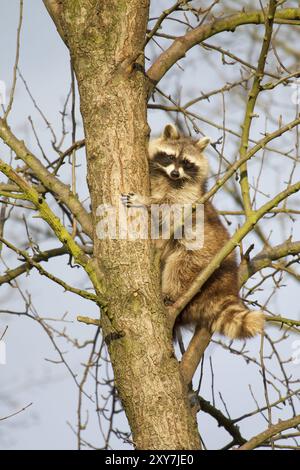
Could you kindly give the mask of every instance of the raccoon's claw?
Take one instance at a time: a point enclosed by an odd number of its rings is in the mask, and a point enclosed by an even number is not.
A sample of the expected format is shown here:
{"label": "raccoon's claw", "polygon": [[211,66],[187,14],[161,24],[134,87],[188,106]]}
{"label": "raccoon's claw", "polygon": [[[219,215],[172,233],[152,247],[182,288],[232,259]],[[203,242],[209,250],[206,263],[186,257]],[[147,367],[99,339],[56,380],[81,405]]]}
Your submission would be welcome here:
{"label": "raccoon's claw", "polygon": [[129,193],[127,194],[121,194],[121,201],[123,205],[127,207],[131,207],[135,205],[135,194],[133,193]]}
{"label": "raccoon's claw", "polygon": [[172,297],[166,296],[164,296],[163,301],[164,301],[164,305],[166,306],[170,306],[174,304],[174,301],[170,298]]}

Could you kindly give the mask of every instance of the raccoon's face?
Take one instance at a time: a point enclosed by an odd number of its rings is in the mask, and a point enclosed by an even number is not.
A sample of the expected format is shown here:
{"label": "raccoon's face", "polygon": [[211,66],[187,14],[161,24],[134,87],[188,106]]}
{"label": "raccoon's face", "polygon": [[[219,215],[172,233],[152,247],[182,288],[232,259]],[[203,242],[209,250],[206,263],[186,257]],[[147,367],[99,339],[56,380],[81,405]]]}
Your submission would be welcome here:
{"label": "raccoon's face", "polygon": [[176,154],[175,149],[169,148],[167,152],[166,151],[158,150],[151,161],[151,171],[158,172],[165,175],[172,180],[175,181],[182,179],[188,180],[192,179],[196,179],[199,172],[199,167],[196,162],[191,161],[188,156],[181,155]]}
{"label": "raccoon's face", "polygon": [[208,168],[208,163],[202,152],[210,142],[209,138],[204,138],[196,142],[190,138],[180,136],[176,127],[169,124],[165,128],[163,133],[160,138],[150,141],[149,147],[150,169],[151,176],[156,177],[163,176],[168,179],[173,187],[181,187],[188,182],[197,182],[201,183],[207,178]]}

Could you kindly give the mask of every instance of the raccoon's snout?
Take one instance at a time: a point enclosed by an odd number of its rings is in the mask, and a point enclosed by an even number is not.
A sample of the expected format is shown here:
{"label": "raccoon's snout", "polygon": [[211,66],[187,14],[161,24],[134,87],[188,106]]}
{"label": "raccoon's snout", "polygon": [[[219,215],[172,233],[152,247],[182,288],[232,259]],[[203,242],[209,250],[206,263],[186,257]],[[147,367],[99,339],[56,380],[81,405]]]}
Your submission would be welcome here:
{"label": "raccoon's snout", "polygon": [[180,174],[178,170],[172,170],[171,174],[170,172],[170,177],[173,179],[178,179],[180,176]]}

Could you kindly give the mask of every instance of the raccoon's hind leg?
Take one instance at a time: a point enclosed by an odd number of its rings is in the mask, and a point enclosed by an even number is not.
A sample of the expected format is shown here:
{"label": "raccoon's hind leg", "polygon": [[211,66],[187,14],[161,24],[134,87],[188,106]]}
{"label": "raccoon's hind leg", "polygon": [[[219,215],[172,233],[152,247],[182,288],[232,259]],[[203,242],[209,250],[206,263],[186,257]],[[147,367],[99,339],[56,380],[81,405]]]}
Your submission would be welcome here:
{"label": "raccoon's hind leg", "polygon": [[183,277],[182,279],[181,272],[183,263],[182,254],[182,250],[178,249],[169,255],[166,260],[162,270],[162,293],[164,302],[166,306],[171,306],[180,296],[184,292],[187,287],[183,282]]}

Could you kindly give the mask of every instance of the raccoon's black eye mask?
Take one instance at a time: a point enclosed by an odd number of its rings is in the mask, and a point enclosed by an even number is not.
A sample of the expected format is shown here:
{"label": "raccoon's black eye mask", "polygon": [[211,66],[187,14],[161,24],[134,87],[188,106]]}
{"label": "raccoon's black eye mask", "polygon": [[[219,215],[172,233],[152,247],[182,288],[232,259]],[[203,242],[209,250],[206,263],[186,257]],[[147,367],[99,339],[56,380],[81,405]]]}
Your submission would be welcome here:
{"label": "raccoon's black eye mask", "polygon": [[182,162],[184,170],[185,169],[194,169],[196,168],[195,164],[186,159],[185,158]]}
{"label": "raccoon's black eye mask", "polygon": [[163,166],[167,166],[171,164],[175,159],[175,155],[171,155],[164,152],[157,152],[154,157],[153,160],[154,162],[159,164]]}

